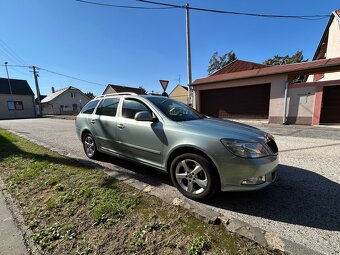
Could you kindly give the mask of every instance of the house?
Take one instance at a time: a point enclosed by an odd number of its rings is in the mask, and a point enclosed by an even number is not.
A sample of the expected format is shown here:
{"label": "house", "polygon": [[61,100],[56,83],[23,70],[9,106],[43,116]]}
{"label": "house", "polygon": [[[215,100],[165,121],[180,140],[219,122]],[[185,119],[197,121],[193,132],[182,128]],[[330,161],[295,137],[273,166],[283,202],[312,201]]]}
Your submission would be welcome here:
{"label": "house", "polygon": [[108,84],[103,93],[104,94],[116,93],[129,92],[135,93],[140,95],[141,94],[146,94],[145,90],[141,87],[137,88],[133,87],[122,86],[118,85]]}
{"label": "house", "polygon": [[180,101],[186,104],[188,104],[188,88],[179,84],[171,91],[171,93],[169,95],[170,98]]}
{"label": "house", "polygon": [[[340,57],[340,10],[332,12],[332,13],[324,31],[318,46],[314,55],[313,60],[317,60],[335,58]],[[322,81],[340,79],[340,71],[335,73],[328,73],[326,74],[322,73],[308,76],[308,82],[318,81]]]}
{"label": "house", "polygon": [[[334,87],[339,88],[340,83],[340,79],[312,82],[295,83],[298,76],[335,73],[340,71],[340,58],[333,58],[279,66],[267,66],[249,70],[213,75],[195,80],[190,86],[194,93],[194,103],[196,108],[203,113],[209,116],[221,118],[257,118],[266,119],[271,123],[298,124],[317,125],[321,123],[340,123],[340,107],[337,107],[339,101],[328,100],[329,92],[325,98],[325,92],[330,88]],[[327,109],[332,109],[332,111],[323,110],[328,103]]]}
{"label": "house", "polygon": [[71,115],[78,114],[84,105],[90,101],[90,98],[85,95],[85,94],[75,87],[70,86],[65,88],[61,89],[55,91],[52,86],[52,93],[47,96],[41,100],[42,110],[43,115]]}
{"label": "house", "polygon": [[[210,76],[196,80],[190,87],[194,92],[194,104],[197,109],[210,116],[222,118],[256,118],[267,119],[269,123],[299,124],[316,125],[327,123],[340,123],[340,9],[332,13],[313,58],[314,61],[280,66],[264,66],[260,64],[239,60],[233,62],[219,70]],[[309,77],[303,82],[299,82],[299,76]]]}
{"label": "house", "polygon": [[14,79],[0,78],[0,119],[32,118],[36,116],[34,100],[34,94],[27,81],[25,80]]}

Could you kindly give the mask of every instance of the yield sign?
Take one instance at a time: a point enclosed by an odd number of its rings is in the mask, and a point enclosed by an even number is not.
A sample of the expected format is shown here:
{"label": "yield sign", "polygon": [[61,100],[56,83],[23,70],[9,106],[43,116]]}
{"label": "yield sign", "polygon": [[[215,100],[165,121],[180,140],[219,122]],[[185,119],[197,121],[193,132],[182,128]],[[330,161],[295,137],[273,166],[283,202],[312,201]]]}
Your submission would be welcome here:
{"label": "yield sign", "polygon": [[165,92],[169,82],[168,80],[160,80],[161,85],[164,91]]}

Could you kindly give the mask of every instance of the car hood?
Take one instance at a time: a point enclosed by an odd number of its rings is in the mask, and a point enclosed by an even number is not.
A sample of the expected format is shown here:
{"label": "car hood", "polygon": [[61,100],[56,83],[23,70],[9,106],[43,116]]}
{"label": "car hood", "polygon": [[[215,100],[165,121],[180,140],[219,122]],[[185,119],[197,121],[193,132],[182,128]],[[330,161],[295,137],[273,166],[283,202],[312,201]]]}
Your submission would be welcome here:
{"label": "car hood", "polygon": [[263,140],[263,138],[267,133],[257,128],[251,126],[236,122],[228,120],[224,120],[215,118],[204,118],[204,119],[188,121],[178,122],[181,127],[184,128],[190,132],[193,132],[213,136],[219,138],[227,138],[244,140],[251,141],[256,141]]}

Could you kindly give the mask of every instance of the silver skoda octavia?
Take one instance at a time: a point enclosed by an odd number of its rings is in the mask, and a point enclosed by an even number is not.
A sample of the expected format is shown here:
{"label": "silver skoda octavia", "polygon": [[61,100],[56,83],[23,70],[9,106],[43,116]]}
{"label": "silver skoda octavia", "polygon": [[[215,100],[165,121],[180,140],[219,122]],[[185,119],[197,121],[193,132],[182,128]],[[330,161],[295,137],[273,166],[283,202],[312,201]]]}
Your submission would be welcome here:
{"label": "silver skoda octavia", "polygon": [[83,144],[86,155],[93,160],[103,153],[138,162],[169,173],[173,183],[181,193],[194,200],[206,200],[219,191],[247,191],[260,189],[272,183],[276,178],[276,170],[278,163],[278,148],[272,136],[256,128],[235,122],[207,117],[182,103],[165,97],[151,96],[147,95],[141,96],[131,93],[106,94],[95,98],[86,105],[76,119],[76,131]]}

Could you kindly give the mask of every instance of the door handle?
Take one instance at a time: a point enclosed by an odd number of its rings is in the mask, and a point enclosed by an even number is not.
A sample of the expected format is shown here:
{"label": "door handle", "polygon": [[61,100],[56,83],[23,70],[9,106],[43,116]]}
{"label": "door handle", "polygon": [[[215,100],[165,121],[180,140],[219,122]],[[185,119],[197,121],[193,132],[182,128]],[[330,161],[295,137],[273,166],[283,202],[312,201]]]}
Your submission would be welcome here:
{"label": "door handle", "polygon": [[90,122],[93,124],[95,124],[95,120],[93,118]]}
{"label": "door handle", "polygon": [[116,126],[120,129],[124,129],[124,125],[121,123]]}

